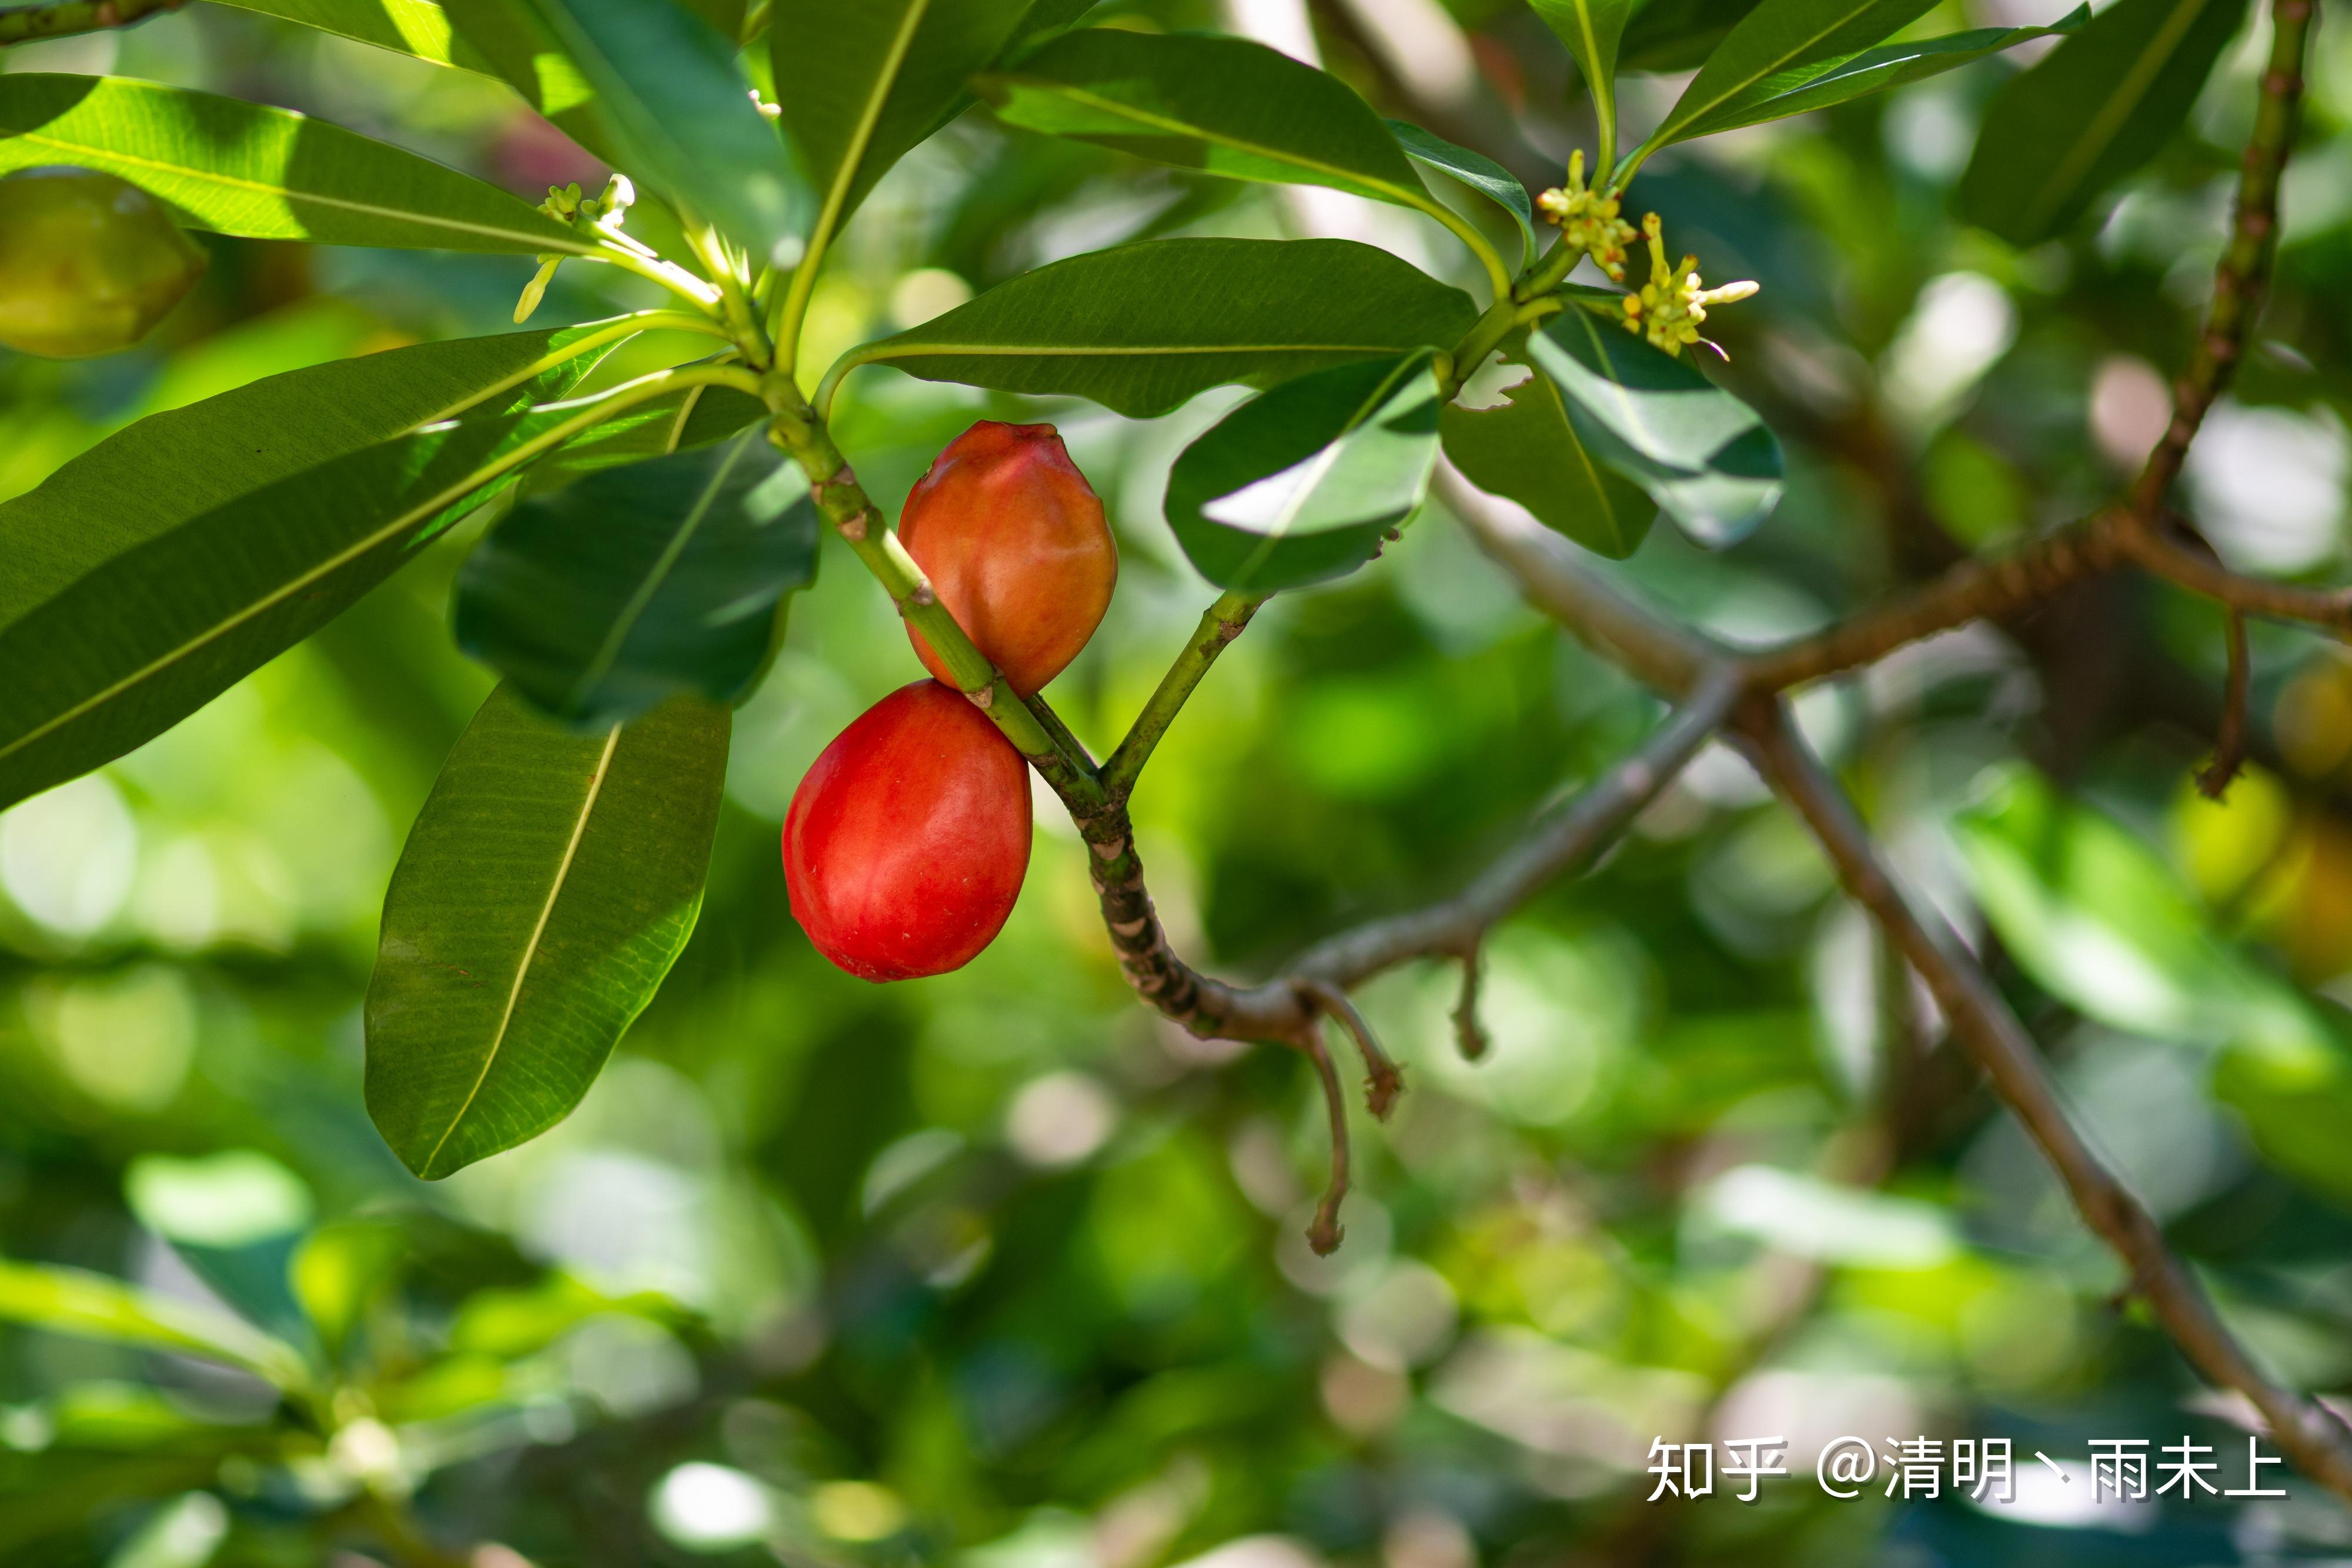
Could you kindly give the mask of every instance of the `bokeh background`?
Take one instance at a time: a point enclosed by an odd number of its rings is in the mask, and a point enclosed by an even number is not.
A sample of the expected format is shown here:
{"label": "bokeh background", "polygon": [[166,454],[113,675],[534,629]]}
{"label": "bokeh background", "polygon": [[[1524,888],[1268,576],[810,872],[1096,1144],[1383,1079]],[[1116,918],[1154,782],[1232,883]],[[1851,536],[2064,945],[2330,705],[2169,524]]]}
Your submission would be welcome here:
{"label": "bokeh background", "polygon": [[[1454,964],[1400,971],[1362,997],[1410,1078],[1390,1126],[1362,1118],[1343,1250],[1318,1260],[1301,1236],[1325,1159],[1321,1103],[1297,1057],[1193,1041],[1130,999],[1096,918],[1079,842],[1045,797],[1026,892],[1003,938],[962,973],[880,989],[819,961],[788,916],[775,835],[801,770],[863,706],[919,673],[887,603],[835,544],[737,733],[709,896],[688,955],[579,1112],[550,1135],[430,1186],[406,1176],[363,1115],[360,1009],[386,874],[444,755],[492,680],[449,642],[448,582],[478,524],[152,746],[0,817],[0,1256],[83,1267],[311,1336],[346,1369],[333,1441],[290,1421],[259,1384],[197,1362],[0,1326],[0,1560],[53,1568],[410,1564],[955,1564],[961,1568],[1472,1568],[1473,1563],[2221,1563],[2342,1559],[2352,1519],[2326,1499],[2093,1504],[2088,1441],[2194,1434],[2239,1464],[2243,1413],[2200,1391],[1969,1071],[1798,828],[1728,752],[1707,752],[1595,876],[1549,892],[1492,936],[1482,999],[1491,1058],[1456,1059]],[[2352,1169],[2340,997],[2352,1001],[2352,660],[2319,636],[2255,627],[2254,766],[2217,808],[2189,788],[2219,710],[2219,616],[2165,590],[2095,583],[2023,622],[1946,634],[1801,706],[1915,884],[1972,936],[2052,1056],[2079,1113],[2266,1361],[2307,1388],[2352,1386]],[[2074,237],[2021,255],[1947,215],[1981,103],[2018,62],[1995,59],[1898,96],[1699,143],[1635,187],[1714,280],[1755,277],[1761,297],[1717,314],[1733,382],[1790,444],[1790,497],[1752,540],[1710,558],[1660,528],[1618,578],[1734,641],[1793,635],[1952,560],[2091,508],[2148,445],[2216,257],[2264,37],[2252,23],[2168,151]],[[1538,615],[1434,507],[1373,568],[1265,611],[1185,712],[1135,801],[1142,851],[1179,948],[1245,977],[1342,925],[1439,896],[1656,722],[1657,704]],[[888,178],[815,295],[811,363],[1040,263],[1135,236],[1342,227],[1446,270],[1441,232],[1397,213],[1203,182],[1003,129],[973,113]],[[86,364],[0,357],[0,499],[141,415],[321,360],[503,326],[529,269],[513,261],[207,240],[212,273],[148,348]],[[2198,444],[2185,494],[2233,565],[2321,580],[2345,567],[2347,282],[2352,282],[2352,30],[2323,21],[2305,152],[2288,177],[2282,288],[2241,384]],[[496,85],[205,3],[137,29],[8,50],[0,69],[125,73],[285,104],[419,150],[527,193],[601,172]],[[1097,750],[1114,740],[1209,599],[1157,515],[1167,464],[1236,393],[1145,423],[863,371],[849,383],[841,443],[887,506],[973,417],[1054,420],[1113,510],[1125,569],[1104,631],[1049,695]],[[1539,172],[1591,136],[1565,52],[1507,0],[1330,0],[1311,42],[1368,97]],[[1800,1478],[1824,1440],[2009,1436],[2028,1460],[2013,1508],[1770,1484],[1760,1504],[1645,1505],[1651,1438],[1787,1435]],[[631,280],[570,267],[542,319],[646,305]],[[1682,24],[1663,21],[1626,111],[1638,123],[1669,101]],[[2053,19],[2061,0],[1941,5],[1921,30]],[[1112,0],[1101,14],[1142,27],[1229,22],[1189,0]]]}

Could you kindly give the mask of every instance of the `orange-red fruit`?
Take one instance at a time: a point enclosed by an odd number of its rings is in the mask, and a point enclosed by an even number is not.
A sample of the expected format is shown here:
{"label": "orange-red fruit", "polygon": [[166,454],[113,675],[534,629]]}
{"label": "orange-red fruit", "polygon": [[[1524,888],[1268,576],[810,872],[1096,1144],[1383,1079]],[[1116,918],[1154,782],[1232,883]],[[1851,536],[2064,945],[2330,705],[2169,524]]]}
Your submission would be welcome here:
{"label": "orange-red fruit", "polygon": [[875,982],[929,976],[959,968],[990,944],[1008,918],[1022,885],[1031,845],[1031,799],[1025,759],[989,718],[952,687],[924,680],[893,692],[850,725],[820,756],[796,789],[782,831],[782,854],[792,913],[821,953],[848,973]]}
{"label": "orange-red fruit", "polygon": [[[1051,424],[1020,425],[987,421],[977,423],[945,449],[909,496],[900,521],[900,538],[959,625],[1020,695],[1032,695],[1067,665],[1093,634],[1108,607],[1117,575],[1117,551],[1100,501]],[[934,675],[953,685],[950,672],[910,624],[916,652]]]}

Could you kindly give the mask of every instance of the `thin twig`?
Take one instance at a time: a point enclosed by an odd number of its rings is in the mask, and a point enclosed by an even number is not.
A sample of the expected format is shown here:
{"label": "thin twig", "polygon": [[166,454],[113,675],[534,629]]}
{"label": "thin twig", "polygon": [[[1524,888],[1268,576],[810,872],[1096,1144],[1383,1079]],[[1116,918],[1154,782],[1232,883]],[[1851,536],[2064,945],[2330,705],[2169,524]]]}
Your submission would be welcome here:
{"label": "thin twig", "polygon": [[1328,1117],[1330,1173],[1328,1182],[1306,1235],[1312,1249],[1318,1256],[1328,1256],[1338,1249],[1345,1234],[1338,1215],[1350,1185],[1351,1155],[1344,1092],[1333,1060],[1322,1038],[1318,1021],[1310,1021],[1288,1041],[1310,1059],[1317,1071]]}
{"label": "thin twig", "polygon": [[1328,983],[1308,977],[1293,982],[1301,994],[1324,1014],[1340,1024],[1355,1043],[1366,1067],[1367,1107],[1375,1119],[1387,1121],[1403,1087],[1402,1069],[1382,1050],[1366,1020],[1345,992]]}
{"label": "thin twig", "polygon": [[2174,520],[2165,517],[2157,527],[2136,532],[2121,542],[2136,564],[2189,591],[2244,614],[2316,625],[2341,634],[2352,632],[2352,589],[2315,589],[2246,577],[2231,571],[2210,551],[2183,541]]}
{"label": "thin twig", "polygon": [[1132,790],[1146,763],[1188,699],[1223,652],[1243,632],[1265,601],[1265,597],[1229,592],[1220,597],[1203,615],[1190,641],[1164,675],[1145,706],[1100,771],[1105,789],[1115,799],[1124,800]]}
{"label": "thin twig", "polygon": [[2245,762],[2251,661],[2248,633],[2243,614],[2232,608],[2226,610],[2228,661],[2223,709],[2217,734],[2215,758],[2198,777],[2199,789],[2208,799],[2221,800]]}
{"label": "thin twig", "polygon": [[1453,1014],[1458,1051],[1465,1061],[1476,1061],[1483,1059],[1491,1048],[1491,1041],[1483,1026],[1478,1009],[1483,967],[1483,942],[1475,940],[1460,953],[1462,970],[1461,988],[1456,1007]]}
{"label": "thin twig", "polygon": [[0,7],[0,46],[65,37],[131,26],[156,15],[178,10],[185,0],[65,0],[61,3]]}
{"label": "thin twig", "polygon": [[2068,1118],[2037,1050],[1993,984],[1937,916],[1924,916],[1899,893],[1846,794],[1795,734],[1784,710],[1776,706],[1741,727],[1748,752],[1772,785],[1799,813],[1833,862],[1849,894],[1866,909],[1928,987],[1962,1046],[2055,1169],[2083,1218],[2126,1264],[2136,1287],[2170,1338],[2207,1378],[2246,1396],[2270,1424],[2275,1439],[2303,1472],[2352,1499],[2352,1445],[2335,1418],[2268,1379],[2222,1322],[2195,1276],[2171,1252],[2154,1218],[2097,1158]]}

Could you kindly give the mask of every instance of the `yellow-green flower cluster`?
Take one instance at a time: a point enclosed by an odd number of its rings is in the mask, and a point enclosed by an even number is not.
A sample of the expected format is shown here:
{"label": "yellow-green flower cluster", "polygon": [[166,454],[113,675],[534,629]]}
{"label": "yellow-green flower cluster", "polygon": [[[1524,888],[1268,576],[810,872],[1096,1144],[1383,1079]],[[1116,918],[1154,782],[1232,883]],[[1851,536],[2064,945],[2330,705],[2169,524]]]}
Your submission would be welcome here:
{"label": "yellow-green flower cluster", "polygon": [[1702,340],[1699,328],[1706,319],[1706,306],[1741,300],[1759,292],[1759,283],[1742,280],[1708,290],[1696,274],[1697,257],[1686,254],[1676,267],[1668,267],[1659,215],[1654,213],[1646,215],[1643,225],[1653,263],[1651,278],[1637,294],[1628,294],[1622,302],[1627,330],[1644,335],[1653,345],[1676,356],[1683,346]]}
{"label": "yellow-green flower cluster", "polygon": [[1622,204],[1615,193],[1586,187],[1584,153],[1580,150],[1571,155],[1566,187],[1545,190],[1538,198],[1538,204],[1548,219],[1560,228],[1566,246],[1587,255],[1615,281],[1623,282],[1626,247],[1635,236],[1635,230],[1621,217]]}
{"label": "yellow-green flower cluster", "polygon": [[[625,175],[614,173],[600,197],[584,197],[577,182],[562,187],[551,187],[538,210],[559,222],[574,227],[584,221],[594,233],[608,239],[622,239],[621,225],[636,198],[633,184]],[[520,325],[535,312],[562,259],[562,255],[541,253],[538,257],[538,270],[523,290],[513,319]]]}

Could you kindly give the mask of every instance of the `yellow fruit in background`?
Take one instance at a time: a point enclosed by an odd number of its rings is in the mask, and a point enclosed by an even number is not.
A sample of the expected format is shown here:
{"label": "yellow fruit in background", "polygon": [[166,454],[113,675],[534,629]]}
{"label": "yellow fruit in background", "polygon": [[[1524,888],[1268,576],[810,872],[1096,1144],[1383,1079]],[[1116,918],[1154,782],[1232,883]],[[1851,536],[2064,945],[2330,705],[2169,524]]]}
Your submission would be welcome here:
{"label": "yellow fruit in background", "polygon": [[27,168],[0,178],[0,345],[48,358],[79,358],[115,352],[132,346],[182,300],[205,268],[206,258],[152,195],[114,176],[75,166]]}

